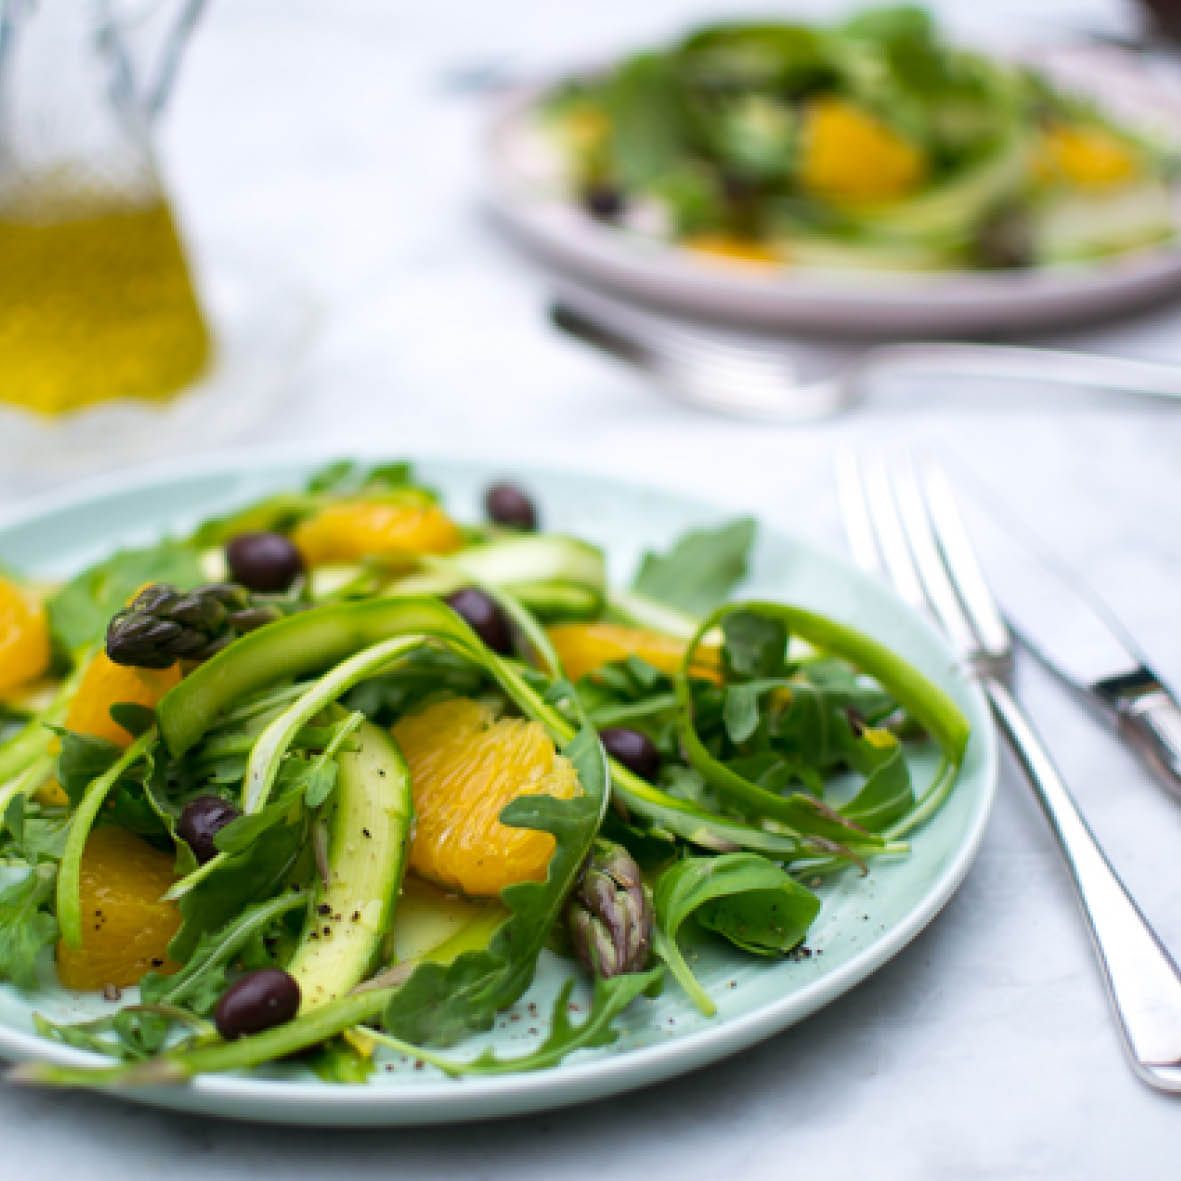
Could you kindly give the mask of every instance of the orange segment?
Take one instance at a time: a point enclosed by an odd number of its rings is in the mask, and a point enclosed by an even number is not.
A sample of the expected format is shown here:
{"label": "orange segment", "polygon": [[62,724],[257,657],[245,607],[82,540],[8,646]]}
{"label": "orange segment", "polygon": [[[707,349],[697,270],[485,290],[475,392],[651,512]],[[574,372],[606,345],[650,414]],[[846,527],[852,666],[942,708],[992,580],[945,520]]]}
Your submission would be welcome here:
{"label": "orange segment", "polygon": [[[675,674],[684,656],[686,646],[684,641],[655,631],[601,621],[588,623],[566,623],[550,626],[548,635],[567,676],[575,681],[606,664],[635,656],[669,675]],[[718,651],[714,646],[700,645],[692,671],[695,676],[720,682]]]}
{"label": "orange segment", "polygon": [[836,203],[863,205],[890,201],[910,194],[922,184],[926,174],[926,160],[921,150],[871,113],[841,98],[827,97],[814,100],[807,107],[802,134],[800,173],[801,183],[808,192]]}
{"label": "orange segment", "polygon": [[57,948],[57,972],[64,987],[81,991],[100,989],[107,985],[133,986],[149,970],[173,972],[180,966],[168,960],[167,947],[180,925],[180,915],[175,903],[160,900],[175,878],[172,855],[159,851],[125,829],[101,826],[90,834],[81,861],[80,892],[83,921],[83,947],[73,950],[60,941]]}
{"label": "orange segment", "polygon": [[1111,132],[1099,126],[1059,125],[1044,132],[1035,157],[1034,170],[1038,178],[1047,182],[1064,182],[1080,188],[1095,191],[1118,187],[1134,179],[1140,170],[1139,161],[1131,147]]}
{"label": "orange segment", "polygon": [[50,645],[47,621],[43,609],[29,598],[19,585],[0,577],[0,693],[16,688],[36,679],[46,671],[50,662]]}
{"label": "orange segment", "polygon": [[722,233],[703,233],[689,236],[681,243],[688,249],[711,258],[746,266],[760,267],[777,266],[786,261],[782,251],[754,239]]}
{"label": "orange segment", "polygon": [[179,664],[160,670],[134,668],[114,663],[101,651],[93,657],[84,674],[70,706],[64,723],[65,729],[106,739],[120,746],[127,746],[133,737],[110,717],[110,707],[117,703],[133,703],[154,709],[166,692],[181,680]]}
{"label": "orange segment", "polygon": [[498,818],[505,805],[518,796],[546,793],[559,798],[572,798],[580,789],[574,767],[557,752],[541,724],[518,718],[495,720],[491,711],[474,700],[458,698],[441,701],[399,721],[392,732],[410,767],[417,825],[408,864],[426,879],[471,896],[491,896],[515,882],[543,879],[555,844],[551,834],[501,824]]}
{"label": "orange segment", "polygon": [[436,504],[410,501],[400,502],[362,501],[354,500],[330,504],[298,524],[290,537],[310,567],[327,563],[356,561],[369,556],[392,558],[409,555],[450,553],[461,546],[462,537],[458,527]]}

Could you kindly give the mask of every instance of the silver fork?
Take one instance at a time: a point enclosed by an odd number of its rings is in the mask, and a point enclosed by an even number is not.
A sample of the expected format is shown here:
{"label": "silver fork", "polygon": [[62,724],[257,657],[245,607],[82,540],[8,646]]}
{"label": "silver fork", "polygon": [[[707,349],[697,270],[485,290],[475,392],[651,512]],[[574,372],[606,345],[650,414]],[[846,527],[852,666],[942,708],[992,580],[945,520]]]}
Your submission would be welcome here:
{"label": "silver fork", "polygon": [[945,475],[933,465],[906,462],[892,470],[883,460],[862,462],[846,455],[838,470],[842,508],[854,557],[865,570],[888,575],[904,601],[930,614],[944,630],[966,672],[979,683],[1050,824],[1073,879],[1125,1043],[1137,1076],[1156,1089],[1181,1093],[1181,972],[1120,880],[1091,831],[1035,729],[1007,687],[1013,664],[1013,641],[983,576]]}

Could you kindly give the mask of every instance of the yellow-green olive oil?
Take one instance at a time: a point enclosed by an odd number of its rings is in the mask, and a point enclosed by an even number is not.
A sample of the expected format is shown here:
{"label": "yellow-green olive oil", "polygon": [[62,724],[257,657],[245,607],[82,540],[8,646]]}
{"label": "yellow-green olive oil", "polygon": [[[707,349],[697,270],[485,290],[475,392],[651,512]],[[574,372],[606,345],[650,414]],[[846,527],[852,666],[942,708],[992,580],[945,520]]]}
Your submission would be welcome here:
{"label": "yellow-green olive oil", "polygon": [[144,205],[118,204],[102,200],[86,203],[30,202],[27,198],[18,205],[0,205],[0,400],[51,416],[116,398],[163,400],[202,374],[211,354],[210,340],[170,210],[162,199]]}

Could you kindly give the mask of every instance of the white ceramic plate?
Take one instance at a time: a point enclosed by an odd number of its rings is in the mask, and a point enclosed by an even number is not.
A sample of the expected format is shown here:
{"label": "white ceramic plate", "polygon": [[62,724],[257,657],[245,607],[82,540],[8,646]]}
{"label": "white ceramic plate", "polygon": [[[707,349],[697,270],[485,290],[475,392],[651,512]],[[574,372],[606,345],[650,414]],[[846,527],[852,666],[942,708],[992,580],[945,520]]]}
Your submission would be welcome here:
{"label": "white ceramic plate", "polygon": [[[415,1125],[524,1113],[592,1099],[670,1078],[747,1047],[798,1021],[854,986],[903,948],[945,904],[968,870],[984,831],[997,776],[993,729],[982,697],[960,675],[946,646],[929,625],[886,591],[841,561],[785,535],[762,530],[749,590],[822,610],[885,640],[954,696],[974,727],[961,777],[947,805],[914,836],[910,857],[876,863],[867,877],[847,872],[822,887],[823,909],[807,941],[814,955],[804,960],[760,961],[704,945],[694,967],[720,1007],[715,1019],[701,1018],[672,984],[657,1001],[638,1001],[623,1017],[621,1038],[614,1046],[576,1053],[560,1067],[532,1074],[453,1081],[394,1058],[365,1085],[328,1085],[289,1063],[249,1076],[204,1076],[187,1086],[119,1092],[135,1101],[220,1116],[307,1125]],[[187,528],[200,518],[301,480],[316,463],[248,458],[218,461],[184,473],[110,482],[0,524],[0,562],[40,575],[63,575],[117,546]],[[724,518],[718,508],[653,489],[564,472],[522,469],[513,473],[536,493],[547,526],[583,535],[607,546],[614,579],[626,578],[643,548],[664,545],[684,528]],[[93,1056],[39,1039],[30,1028],[35,1009],[61,1021],[96,1015],[110,1006],[100,998],[67,993],[56,986],[47,957],[41,990],[30,996],[0,985],[0,1053],[9,1058],[42,1057],[65,1062],[95,1061]],[[568,969],[543,959],[536,982],[521,1003],[482,1041],[511,1056],[535,1040],[538,1021]],[[422,463],[421,472],[462,519],[476,517],[481,490],[502,468],[440,461]],[[920,782],[934,765],[931,751],[913,756]]]}
{"label": "white ceramic plate", "polygon": [[[556,155],[538,132],[535,114],[539,99],[553,87],[553,80],[511,94],[490,123],[484,147],[487,200],[498,221],[529,251],[558,270],[679,312],[751,326],[852,334],[940,336],[1035,329],[1087,321],[1145,305],[1181,287],[1181,244],[1171,243],[1096,262],[1010,271],[925,273],[754,268],[701,257],[676,246],[596,221],[564,195]],[[1141,125],[1160,128],[1174,138],[1181,116],[1179,81],[1153,75],[1141,59],[1117,50],[1073,47],[1027,55],[1071,88],[1095,95],[1108,107]]]}

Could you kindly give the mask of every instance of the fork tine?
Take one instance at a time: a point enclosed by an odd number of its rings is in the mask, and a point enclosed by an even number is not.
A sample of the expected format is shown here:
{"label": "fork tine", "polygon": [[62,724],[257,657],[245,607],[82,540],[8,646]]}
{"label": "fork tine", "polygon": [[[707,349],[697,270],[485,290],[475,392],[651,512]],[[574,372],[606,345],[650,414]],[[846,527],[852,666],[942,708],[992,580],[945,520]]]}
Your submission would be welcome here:
{"label": "fork tine", "polygon": [[864,476],[862,485],[866,510],[885,567],[900,597],[911,607],[924,613],[929,611],[929,604],[909,547],[887,469],[883,461],[874,460],[863,466]]}
{"label": "fork tine", "polygon": [[964,609],[974,628],[985,654],[995,659],[1003,659],[1011,649],[1010,633],[989,587],[959,510],[950,482],[941,468],[932,461],[924,461],[922,473],[927,505],[932,527]]}
{"label": "fork tine", "polygon": [[962,655],[977,652],[981,643],[962,605],[937,542],[927,502],[911,461],[907,459],[895,473],[894,484],[899,513],[928,602],[944,628],[955,650]]}
{"label": "fork tine", "polygon": [[875,536],[874,526],[869,513],[868,502],[860,463],[856,452],[847,449],[839,452],[835,467],[838,501],[850,551],[856,563],[865,573],[881,577],[885,573]]}

